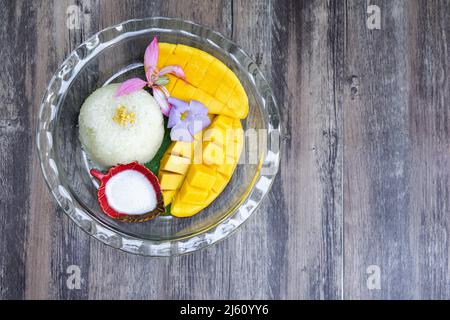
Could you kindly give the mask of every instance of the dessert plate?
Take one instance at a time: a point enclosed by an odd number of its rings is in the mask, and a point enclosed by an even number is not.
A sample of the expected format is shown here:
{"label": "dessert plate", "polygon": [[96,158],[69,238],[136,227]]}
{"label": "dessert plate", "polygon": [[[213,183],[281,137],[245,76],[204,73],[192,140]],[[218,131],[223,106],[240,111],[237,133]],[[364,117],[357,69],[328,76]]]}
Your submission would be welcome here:
{"label": "dessert plate", "polygon": [[[212,244],[228,236],[246,221],[255,211],[269,191],[278,169],[280,157],[280,128],[279,111],[269,85],[255,63],[234,43],[213,30],[188,21],[165,18],[147,18],[127,21],[105,29],[94,35],[74,50],[59,68],[50,81],[41,103],[37,131],[37,146],[44,177],[55,199],[67,215],[79,226],[93,237],[111,246],[127,252],[148,256],[171,256],[192,252]],[[98,181],[88,173],[96,166],[89,162],[81,147],[78,135],[78,115],[84,100],[97,88],[113,82],[120,82],[137,75],[142,77],[142,52],[154,36],[158,36],[160,42],[189,45],[207,52],[225,63],[238,77],[248,95],[249,111],[247,118],[241,122],[245,132],[244,150],[234,173],[226,189],[206,208],[191,218],[178,218],[170,216],[159,216],[154,219],[140,223],[130,223],[118,221],[103,214],[97,200]]]}

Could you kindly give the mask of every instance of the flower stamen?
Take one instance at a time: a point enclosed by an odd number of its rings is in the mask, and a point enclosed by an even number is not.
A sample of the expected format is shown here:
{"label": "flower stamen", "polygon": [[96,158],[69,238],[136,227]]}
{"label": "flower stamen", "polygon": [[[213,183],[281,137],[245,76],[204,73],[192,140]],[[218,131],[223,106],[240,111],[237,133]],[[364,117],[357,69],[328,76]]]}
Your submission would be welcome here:
{"label": "flower stamen", "polygon": [[188,114],[188,111],[184,111],[186,112],[181,113],[180,120],[185,120]]}
{"label": "flower stamen", "polygon": [[126,126],[127,124],[131,124],[131,125],[135,124],[136,116],[134,112],[128,112],[125,106],[121,105],[119,105],[116,109],[115,113],[112,119],[115,122],[121,126]]}

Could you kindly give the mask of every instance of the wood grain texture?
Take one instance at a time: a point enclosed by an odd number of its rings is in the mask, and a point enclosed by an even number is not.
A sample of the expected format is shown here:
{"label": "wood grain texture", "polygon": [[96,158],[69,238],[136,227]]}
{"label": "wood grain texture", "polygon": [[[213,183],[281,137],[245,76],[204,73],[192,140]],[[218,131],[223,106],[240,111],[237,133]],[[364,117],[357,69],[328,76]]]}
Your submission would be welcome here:
{"label": "wood grain texture", "polygon": [[[448,240],[450,223],[448,186],[450,170],[449,161],[449,84],[448,79],[450,66],[448,56],[450,12],[447,1],[371,1],[383,8],[382,29],[373,31],[365,29],[365,21],[361,18],[366,10],[366,4],[359,2],[350,2],[348,7],[347,42],[345,65],[350,86],[345,95],[345,148],[344,152],[345,174],[344,210],[345,227],[345,293],[347,298],[381,298],[385,299],[450,298]],[[371,265],[380,267],[381,285],[379,290],[368,290],[366,269]]]}
{"label": "wood grain texture", "polygon": [[[23,245],[25,239],[29,204],[28,191],[30,183],[30,164],[26,159],[32,144],[32,133],[27,129],[31,117],[27,109],[30,90],[25,91],[31,83],[30,73],[26,71],[31,69],[31,65],[27,62],[33,59],[33,53],[25,48],[24,44],[30,47],[35,46],[36,40],[27,30],[27,20],[32,24],[37,22],[32,7],[21,16],[16,16],[15,12],[22,10],[21,6],[12,6],[2,1],[0,5],[6,8],[0,12],[0,17],[3,22],[1,26],[0,39],[3,47],[0,52],[2,62],[0,71],[2,75],[0,79],[1,112],[0,125],[0,149],[2,154],[0,164],[1,185],[0,200],[0,297],[19,299],[24,297],[25,281],[25,253]],[[10,23],[16,27],[13,33],[6,27]]]}
{"label": "wood grain texture", "polygon": [[342,163],[341,119],[342,109],[336,102],[335,78],[336,50],[335,42],[338,37],[339,24],[336,10],[337,2],[312,1],[283,3],[276,1],[273,8],[272,27],[271,74],[274,90],[281,107],[281,112],[287,138],[283,155],[280,175],[272,194],[279,197],[277,203],[285,203],[284,207],[272,208],[279,214],[271,216],[270,223],[280,238],[285,232],[286,254],[284,266],[286,275],[284,282],[286,290],[284,298],[337,299],[341,297],[342,252],[341,248],[342,190],[341,185]]}
{"label": "wood grain texture", "polygon": [[[2,43],[0,73],[0,298],[69,299],[300,299],[383,298],[450,298],[449,209],[450,160],[449,155],[449,47],[450,10],[448,1],[372,0],[382,11],[382,30],[366,29],[367,1],[346,0],[330,1],[223,0],[211,1],[139,1],[88,0],[84,1],[0,1],[0,39]],[[271,84],[282,113],[283,143],[281,168],[271,192],[257,212],[238,233],[214,246],[186,256],[164,259],[139,257],[110,248],[91,238],[72,223],[56,205],[46,187],[39,166],[34,138],[39,103],[50,77],[70,51],[98,30],[128,19],[150,16],[163,16],[189,19],[215,29],[238,43],[261,68]],[[81,290],[68,290],[66,269],[71,265],[79,265],[82,277]],[[381,269],[381,290],[368,290],[366,268],[375,264]],[[82,10],[80,29],[71,30],[66,27],[68,5],[76,5]]]}

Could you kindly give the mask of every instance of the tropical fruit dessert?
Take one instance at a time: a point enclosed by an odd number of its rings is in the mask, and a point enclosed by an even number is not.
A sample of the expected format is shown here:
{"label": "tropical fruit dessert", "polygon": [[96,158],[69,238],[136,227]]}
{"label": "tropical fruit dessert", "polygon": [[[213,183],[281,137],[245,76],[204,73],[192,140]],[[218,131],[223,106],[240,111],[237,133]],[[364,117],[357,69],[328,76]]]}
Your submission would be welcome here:
{"label": "tropical fruit dessert", "polygon": [[140,222],[149,220],[163,213],[178,217],[191,217],[209,205],[222,193],[233,175],[243,149],[244,135],[241,120],[247,117],[249,107],[246,92],[235,73],[218,59],[204,51],[181,44],[158,43],[156,36],[146,50],[144,57],[145,79],[133,78],[120,84],[110,85],[95,91],[82,106],[79,119],[81,142],[91,159],[103,167],[109,168],[108,174],[95,169],[90,174],[100,181],[98,196],[100,207],[109,217],[129,222]]}

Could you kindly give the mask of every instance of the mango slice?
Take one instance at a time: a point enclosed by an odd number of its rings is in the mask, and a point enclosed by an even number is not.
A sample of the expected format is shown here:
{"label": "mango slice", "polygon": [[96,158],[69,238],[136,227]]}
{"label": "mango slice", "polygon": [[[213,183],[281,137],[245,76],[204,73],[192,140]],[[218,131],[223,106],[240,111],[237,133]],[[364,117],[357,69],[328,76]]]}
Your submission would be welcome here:
{"label": "mango slice", "polygon": [[199,165],[192,165],[190,172],[186,179],[188,184],[194,187],[209,189],[215,184],[216,178],[216,172],[211,168],[207,166]]}
{"label": "mango slice", "polygon": [[184,177],[184,175],[182,175],[175,173],[160,171],[160,173],[158,177],[160,182],[160,186],[162,190],[177,190],[181,185],[183,181]]}
{"label": "mango slice", "polygon": [[195,48],[180,44],[159,43],[159,50],[158,69],[168,65],[180,65],[184,71],[189,83],[168,74],[169,82],[166,87],[172,97],[188,101],[194,99],[200,101],[209,109],[209,113],[214,114],[226,115],[232,117],[242,119],[246,117],[248,113],[248,98],[242,85],[234,72],[218,59],[203,51]]}
{"label": "mango slice", "polygon": [[171,203],[176,191],[174,190],[164,190],[162,191],[163,201],[165,206],[169,205]]}
{"label": "mango slice", "polygon": [[177,173],[182,175],[186,174],[187,171],[189,167],[190,161],[191,163],[190,159],[174,155],[171,155],[165,154],[162,159],[160,163],[160,170],[162,170]]}
{"label": "mango slice", "polygon": [[[196,140],[191,143],[174,141],[164,155],[159,174],[163,192],[172,191],[167,197],[171,203],[171,214],[178,217],[188,217],[195,214],[210,204],[223,190],[231,179],[242,151],[244,136],[240,120],[223,115],[218,115],[212,121],[211,125],[204,130],[205,134],[200,141],[200,136],[196,136]],[[185,167],[175,168],[174,163],[190,161],[189,167],[185,172]],[[174,175],[182,181],[174,180]],[[195,161],[198,155],[201,161]],[[190,149],[192,152],[185,151]],[[176,184],[177,188],[173,189]]]}

